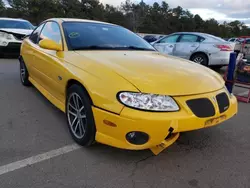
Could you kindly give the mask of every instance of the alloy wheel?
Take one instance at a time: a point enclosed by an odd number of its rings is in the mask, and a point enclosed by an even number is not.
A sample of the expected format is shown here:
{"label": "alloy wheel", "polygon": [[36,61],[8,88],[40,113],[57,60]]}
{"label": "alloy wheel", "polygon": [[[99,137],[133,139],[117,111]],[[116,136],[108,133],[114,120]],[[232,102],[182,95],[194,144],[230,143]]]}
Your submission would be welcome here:
{"label": "alloy wheel", "polygon": [[205,61],[204,60],[202,57],[195,57],[193,61],[196,63],[201,64]]}
{"label": "alloy wheel", "polygon": [[26,69],[24,63],[20,63],[20,73],[21,81],[24,83],[25,78],[26,74]]}
{"label": "alloy wheel", "polygon": [[81,139],[85,136],[87,120],[85,108],[83,102],[81,98],[78,94],[74,92],[73,94],[72,92],[68,98],[67,105],[67,114],[68,122],[70,126],[72,132],[76,138]]}

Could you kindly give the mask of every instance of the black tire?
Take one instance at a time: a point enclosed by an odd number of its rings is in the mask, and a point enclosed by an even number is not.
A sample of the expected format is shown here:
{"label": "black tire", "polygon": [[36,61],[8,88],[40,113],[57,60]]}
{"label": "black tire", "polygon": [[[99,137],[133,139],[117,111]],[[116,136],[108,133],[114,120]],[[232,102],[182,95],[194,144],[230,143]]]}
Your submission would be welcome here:
{"label": "black tire", "polygon": [[191,62],[192,61],[196,63],[199,63],[200,64],[208,67],[208,59],[206,55],[202,53],[196,53],[198,54],[194,54],[191,58]]}
{"label": "black tire", "polygon": [[20,78],[22,85],[27,86],[31,86],[31,84],[29,80],[29,74],[26,66],[23,60],[21,59],[23,58],[18,59],[20,60]]}
{"label": "black tire", "polygon": [[[91,108],[92,104],[91,100],[86,92],[81,86],[77,85],[73,85],[67,90],[66,107],[66,115],[69,131],[72,137],[75,141],[77,143],[82,146],[89,146],[95,143],[96,128],[93,113]],[[85,108],[80,112],[75,110],[68,104],[75,104],[74,101],[74,96],[77,97],[81,97],[77,99],[79,103],[79,105],[75,105],[74,107],[78,106],[78,110],[82,104]],[[87,117],[84,119],[82,119],[78,116],[79,114],[82,115],[84,114]],[[81,132],[82,129],[82,132],[85,131],[84,135],[81,137],[79,136]],[[71,111],[77,114],[78,112],[77,116],[71,114],[70,111]],[[76,117],[76,121],[77,121],[74,125],[74,122],[73,122]],[[82,123],[82,127],[80,123],[80,121]],[[78,123],[78,128],[76,128],[76,127]],[[73,129],[77,129],[75,131],[75,133]]]}

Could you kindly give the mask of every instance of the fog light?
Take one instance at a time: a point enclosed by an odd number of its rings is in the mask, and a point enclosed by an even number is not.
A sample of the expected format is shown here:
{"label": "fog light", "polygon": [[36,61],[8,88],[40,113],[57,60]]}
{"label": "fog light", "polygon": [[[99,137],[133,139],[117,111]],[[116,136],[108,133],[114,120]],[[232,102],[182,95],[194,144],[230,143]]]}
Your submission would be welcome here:
{"label": "fog light", "polygon": [[4,46],[7,46],[8,44],[8,43],[4,41],[5,42],[2,42],[3,47]]}
{"label": "fog light", "polygon": [[129,133],[126,136],[127,141],[132,144],[138,145],[142,145],[148,142],[149,138],[148,134],[141,132],[134,131]]}

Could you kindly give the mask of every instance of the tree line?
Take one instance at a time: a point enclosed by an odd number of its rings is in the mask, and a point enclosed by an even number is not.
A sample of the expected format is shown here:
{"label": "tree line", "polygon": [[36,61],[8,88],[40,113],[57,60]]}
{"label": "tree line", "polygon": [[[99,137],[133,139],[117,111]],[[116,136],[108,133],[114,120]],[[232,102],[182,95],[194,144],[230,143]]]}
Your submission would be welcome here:
{"label": "tree line", "polygon": [[139,3],[133,3],[129,0],[124,1],[121,5],[117,7],[107,4],[100,3],[99,0],[8,0],[10,7],[4,6],[3,0],[0,0],[0,17],[7,17],[27,19],[35,25],[37,25],[44,20],[53,17],[65,17],[90,19],[103,21],[121,25],[135,32],[145,33],[168,34],[175,32],[186,31],[203,32],[226,38],[235,36],[246,35],[250,35],[250,29],[244,23],[237,20],[230,22],[219,23],[216,19],[203,20],[198,14],[194,15],[188,11],[179,6],[172,9],[164,0],[160,3],[155,2],[152,6],[142,1]]}

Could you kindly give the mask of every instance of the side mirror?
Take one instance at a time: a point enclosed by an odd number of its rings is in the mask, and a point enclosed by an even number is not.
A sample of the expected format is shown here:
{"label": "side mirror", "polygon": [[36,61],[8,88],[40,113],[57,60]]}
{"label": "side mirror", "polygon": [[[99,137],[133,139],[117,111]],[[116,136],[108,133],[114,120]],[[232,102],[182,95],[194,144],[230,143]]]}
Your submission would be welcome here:
{"label": "side mirror", "polygon": [[48,39],[44,39],[40,41],[39,44],[40,47],[45,49],[58,51],[62,51],[62,45],[59,44],[52,40]]}

